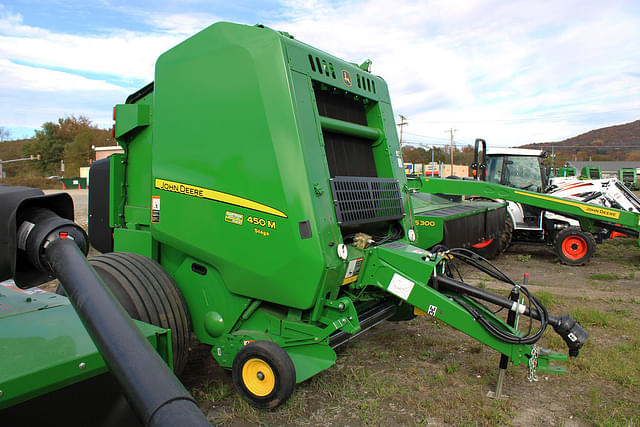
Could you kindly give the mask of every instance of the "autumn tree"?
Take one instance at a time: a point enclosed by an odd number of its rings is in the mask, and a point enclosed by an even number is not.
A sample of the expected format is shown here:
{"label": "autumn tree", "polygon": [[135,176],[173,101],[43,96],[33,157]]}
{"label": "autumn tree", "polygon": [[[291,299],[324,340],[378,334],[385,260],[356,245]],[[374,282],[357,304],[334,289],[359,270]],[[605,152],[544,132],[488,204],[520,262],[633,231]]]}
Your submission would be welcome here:
{"label": "autumn tree", "polygon": [[41,161],[31,162],[30,167],[40,175],[44,176],[58,174],[66,142],[58,132],[59,126],[52,122],[47,122],[42,125],[42,129],[35,131],[35,138],[25,143],[22,147],[23,156],[27,156],[35,154],[41,155]]}
{"label": "autumn tree", "polygon": [[427,164],[432,162],[432,153],[433,155],[433,161],[437,163],[440,162],[445,161],[445,153],[442,148],[436,147],[432,147],[427,150],[421,147],[416,147],[405,145],[402,150],[403,150],[403,158],[405,162],[416,163],[422,163]]}
{"label": "autumn tree", "polygon": [[34,139],[25,143],[22,147],[22,155],[40,154],[41,161],[32,162],[31,166],[40,176],[61,175],[61,164],[64,160],[65,168],[64,175],[68,177],[78,176],[80,167],[89,166],[93,158],[92,146],[116,145],[108,130],[100,129],[91,123],[89,119],[83,116],[72,116],[59,119],[57,123],[51,122],[44,123],[41,130],[36,130],[36,135]]}

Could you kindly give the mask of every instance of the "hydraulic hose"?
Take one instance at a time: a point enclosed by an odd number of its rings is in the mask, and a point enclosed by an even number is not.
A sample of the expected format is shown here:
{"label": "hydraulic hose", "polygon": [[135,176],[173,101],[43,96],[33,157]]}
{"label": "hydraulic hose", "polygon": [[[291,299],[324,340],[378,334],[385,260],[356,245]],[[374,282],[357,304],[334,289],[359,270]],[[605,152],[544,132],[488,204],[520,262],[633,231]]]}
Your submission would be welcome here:
{"label": "hydraulic hose", "polygon": [[129,402],[144,425],[156,427],[191,426],[210,426],[191,395],[184,387],[149,343],[88,262],[76,243],[65,234],[55,231],[50,234],[44,243],[44,257],[55,276],[60,280],[61,284],[84,325],[113,374],[120,384]]}
{"label": "hydraulic hose", "polygon": [[[465,302],[460,298],[456,296],[451,297],[466,310],[493,336],[505,342],[519,344],[532,344],[538,341],[548,324],[562,337],[569,349],[569,355],[573,357],[577,356],[581,347],[583,346],[589,335],[570,315],[564,315],[559,317],[548,314],[545,308],[523,285],[519,289],[530,301],[529,306],[524,306],[504,297],[446,276],[436,276],[433,285],[442,290],[479,299],[510,310],[517,310],[523,315],[541,322],[540,328],[535,334],[519,337],[499,327],[485,317],[481,312]],[[509,278],[508,283],[515,283]]]}

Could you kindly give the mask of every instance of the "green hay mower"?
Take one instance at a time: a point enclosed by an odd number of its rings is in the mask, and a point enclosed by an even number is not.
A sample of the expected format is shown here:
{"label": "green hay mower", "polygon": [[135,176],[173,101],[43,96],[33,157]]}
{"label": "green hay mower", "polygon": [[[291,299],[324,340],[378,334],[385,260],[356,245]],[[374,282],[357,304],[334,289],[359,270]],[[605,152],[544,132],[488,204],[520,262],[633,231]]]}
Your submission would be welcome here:
{"label": "green hay mower", "polygon": [[[300,42],[288,34],[257,26],[217,23],[159,56],[154,81],[114,108],[115,136],[125,152],[95,163],[90,172],[89,240],[102,254],[89,260],[86,270],[117,299],[131,317],[161,327],[160,337],[170,328],[172,358],[162,351],[178,372],[187,364],[190,335],[211,346],[211,354],[222,367],[230,370],[239,395],[258,408],[273,408],[288,400],[295,386],[336,363],[336,348],[384,320],[408,320],[419,314],[430,316],[456,328],[503,354],[501,368],[506,368],[507,359],[534,369],[562,372],[550,362],[567,358],[562,354],[539,349],[535,344],[549,324],[565,340],[571,356],[576,356],[589,335],[569,316],[551,316],[523,284],[516,283],[483,259],[464,249],[426,251],[416,246],[416,227],[386,82],[369,72],[369,62],[358,67]],[[481,269],[513,290],[509,299],[470,285],[452,276],[456,259]],[[20,268],[47,272],[43,279],[60,275],[60,269],[51,269],[44,243],[34,249],[41,257],[21,258],[20,245],[8,244],[7,254],[18,254]],[[31,233],[19,205],[9,213],[9,242],[29,240]],[[76,257],[67,261],[61,283],[73,303],[84,288],[74,290],[65,283],[76,278],[76,265],[84,264]],[[55,388],[88,379],[71,371],[57,386],[33,388],[22,399],[54,392]],[[0,280],[13,276],[20,287],[33,286],[38,280],[23,281],[8,262]],[[517,315],[540,323],[527,334],[514,327]],[[504,308],[511,315],[500,320],[486,304]],[[11,406],[12,389],[3,389],[0,405]],[[106,365],[113,371],[121,350],[110,352]],[[133,405],[141,420],[146,420],[145,404]],[[63,238],[59,232],[48,239],[55,242]],[[2,332],[0,346],[11,339]]]}

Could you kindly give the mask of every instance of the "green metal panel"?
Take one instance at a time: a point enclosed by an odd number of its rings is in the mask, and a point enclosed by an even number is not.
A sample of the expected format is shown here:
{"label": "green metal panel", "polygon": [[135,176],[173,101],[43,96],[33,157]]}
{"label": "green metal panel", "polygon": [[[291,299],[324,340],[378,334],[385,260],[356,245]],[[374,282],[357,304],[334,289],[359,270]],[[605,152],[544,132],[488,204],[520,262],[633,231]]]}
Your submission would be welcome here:
{"label": "green metal panel", "polygon": [[557,176],[560,177],[565,177],[576,176],[577,173],[576,168],[572,167],[561,167],[559,168],[558,169]]}
{"label": "green metal panel", "polygon": [[[32,398],[87,379],[107,371],[104,361],[66,297],[38,290],[22,290],[0,286],[0,391],[0,410]],[[156,348],[167,363],[172,364],[169,331],[140,322],[136,322],[147,339]]]}
{"label": "green metal panel", "polygon": [[580,178],[585,179],[600,179],[602,178],[601,169],[600,167],[596,166],[584,166],[581,172]]}
{"label": "green metal panel", "polygon": [[123,105],[116,109],[116,116],[115,137],[119,138],[128,133],[150,124],[150,106],[147,104],[139,102],[141,103]]}
{"label": "green metal panel", "polygon": [[152,239],[150,231],[142,231],[123,228],[114,228],[114,251],[119,252],[134,252],[148,257],[153,258],[156,253],[155,249],[155,245]]}
{"label": "green metal panel", "polygon": [[579,219],[582,227],[587,229],[593,226],[594,221],[614,223],[635,230],[640,230],[640,216],[635,213],[568,200],[544,194],[517,189],[487,182],[475,181],[452,180],[433,178],[418,178],[409,181],[409,185],[416,191],[431,193],[442,193],[462,195],[472,195],[489,198],[509,200],[541,208],[562,214],[572,215]]}
{"label": "green metal panel", "polygon": [[[314,239],[300,239],[298,222],[311,219],[310,185],[304,178],[304,164],[281,36],[272,30],[221,23],[210,27],[162,55],[157,62],[154,108],[153,174],[155,178],[186,184],[217,192],[223,198],[229,196],[238,197],[227,203],[154,188],[153,195],[161,198],[161,221],[151,225],[154,238],[219,268],[229,290],[234,293],[300,308],[308,308],[313,304],[322,276],[325,256]],[[278,215],[244,207],[254,202],[282,212]],[[186,220],[185,212],[198,212],[198,219]],[[212,251],[213,242],[225,242]],[[295,285],[302,277],[306,278],[302,285]]]}
{"label": "green metal panel", "polygon": [[[190,283],[181,289],[192,317],[192,323],[194,331],[201,341],[213,345],[221,335],[229,333],[234,326],[240,316],[251,303],[250,299],[233,294],[228,291],[218,270],[207,264],[187,256],[173,275],[174,279],[179,283]],[[193,267],[194,263],[200,265],[205,268],[206,272],[195,272]]]}

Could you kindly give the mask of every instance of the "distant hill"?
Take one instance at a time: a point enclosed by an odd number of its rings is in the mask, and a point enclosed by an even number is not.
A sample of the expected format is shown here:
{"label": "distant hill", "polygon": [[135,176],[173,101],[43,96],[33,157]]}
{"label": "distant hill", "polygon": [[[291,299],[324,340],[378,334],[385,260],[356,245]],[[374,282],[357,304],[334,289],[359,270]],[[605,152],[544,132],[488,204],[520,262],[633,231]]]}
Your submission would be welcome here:
{"label": "distant hill", "polygon": [[640,160],[640,119],[636,121],[620,125],[616,125],[593,130],[577,136],[557,142],[534,143],[521,146],[525,148],[536,148],[551,152],[552,146],[559,158],[567,159],[586,160],[590,158],[594,160]]}

